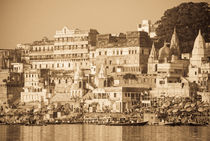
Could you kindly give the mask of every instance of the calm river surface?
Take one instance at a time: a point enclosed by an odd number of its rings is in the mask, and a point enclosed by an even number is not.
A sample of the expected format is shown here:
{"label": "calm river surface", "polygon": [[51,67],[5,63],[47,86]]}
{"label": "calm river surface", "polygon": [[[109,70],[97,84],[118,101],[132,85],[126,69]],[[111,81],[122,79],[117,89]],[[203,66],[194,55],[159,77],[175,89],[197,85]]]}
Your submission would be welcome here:
{"label": "calm river surface", "polygon": [[131,127],[120,127],[97,125],[59,125],[37,126],[17,126],[0,125],[0,141],[140,141],[138,140],[145,141],[202,141],[210,141],[210,126],[202,127],[192,127],[182,126],[178,127],[160,126],[153,126]]}

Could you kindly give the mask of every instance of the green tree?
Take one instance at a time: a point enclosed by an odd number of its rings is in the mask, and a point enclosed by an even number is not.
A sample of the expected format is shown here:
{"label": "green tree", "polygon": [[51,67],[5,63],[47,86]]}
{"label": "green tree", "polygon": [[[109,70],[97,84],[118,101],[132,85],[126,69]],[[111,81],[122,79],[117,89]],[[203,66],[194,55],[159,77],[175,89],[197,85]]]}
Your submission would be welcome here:
{"label": "green tree", "polygon": [[163,45],[163,41],[166,40],[166,41],[170,41],[173,31],[174,27],[176,27],[176,29],[180,42],[180,48],[182,52],[191,52],[192,50],[194,41],[198,33],[198,30],[201,29],[202,33],[203,36],[206,42],[210,42],[210,15],[208,3],[202,2],[198,3],[194,3],[191,2],[187,3],[183,3],[176,7],[166,10],[161,18],[161,19],[156,22],[157,27],[156,29],[156,33],[158,37],[159,45],[159,47]]}
{"label": "green tree", "polygon": [[134,80],[138,80],[138,79],[135,74],[127,73],[123,76],[123,79],[128,80],[129,79]]}

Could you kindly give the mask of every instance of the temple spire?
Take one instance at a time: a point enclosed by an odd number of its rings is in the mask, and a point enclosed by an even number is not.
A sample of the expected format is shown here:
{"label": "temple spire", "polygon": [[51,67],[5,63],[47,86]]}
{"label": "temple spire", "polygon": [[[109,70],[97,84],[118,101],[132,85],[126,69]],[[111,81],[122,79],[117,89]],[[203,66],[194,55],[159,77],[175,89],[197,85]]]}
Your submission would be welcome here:
{"label": "temple spire", "polygon": [[150,52],[149,59],[156,60],[157,60],[157,53],[155,48],[154,41],[152,47],[152,48]]}
{"label": "temple spire", "polygon": [[201,31],[200,29],[197,37],[196,37],[193,48],[192,53],[191,64],[195,66],[201,66],[202,60],[202,58],[205,58],[206,52],[205,41],[201,33]]}
{"label": "temple spire", "polygon": [[171,40],[170,47],[171,55],[174,55],[179,57],[180,55],[179,40],[176,32],[176,28],[174,28],[174,30]]}
{"label": "temple spire", "polygon": [[105,78],[106,72],[105,74],[105,70],[103,64],[102,64],[98,74],[98,78]]}
{"label": "temple spire", "polygon": [[74,80],[76,81],[82,78],[83,77],[83,73],[78,64],[77,67],[77,68],[74,74]]}

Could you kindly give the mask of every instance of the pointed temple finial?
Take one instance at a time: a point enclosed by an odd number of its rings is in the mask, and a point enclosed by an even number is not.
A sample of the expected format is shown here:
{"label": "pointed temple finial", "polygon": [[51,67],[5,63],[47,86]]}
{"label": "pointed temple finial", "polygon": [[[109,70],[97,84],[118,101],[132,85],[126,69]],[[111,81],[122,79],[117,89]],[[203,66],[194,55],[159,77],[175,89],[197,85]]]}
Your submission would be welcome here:
{"label": "pointed temple finial", "polygon": [[105,74],[106,76],[105,71],[103,64],[102,64],[100,69],[99,72],[98,77],[101,78],[105,78]]}
{"label": "pointed temple finial", "polygon": [[155,48],[154,41],[150,52],[149,59],[149,61],[152,62],[157,59],[157,53]]}
{"label": "pointed temple finial", "polygon": [[164,42],[164,46],[167,46],[167,43],[165,38]]}
{"label": "pointed temple finial", "polygon": [[174,34],[176,34],[176,25],[174,28]]}
{"label": "pointed temple finial", "polygon": [[199,29],[199,35],[201,35],[201,29]]}
{"label": "pointed temple finial", "polygon": [[179,45],[179,41],[176,31],[176,27],[174,27],[174,31],[171,38],[170,45],[170,49],[171,53],[170,51],[171,54],[169,55],[174,55],[178,57],[180,57],[180,53],[181,55]]}
{"label": "pointed temple finial", "polygon": [[197,66],[201,67],[202,61],[201,61],[202,59],[200,58],[205,58],[206,56],[206,47],[205,43],[206,44],[204,39],[202,35],[201,36],[201,31],[199,28],[199,32],[194,42],[194,44],[192,52],[191,63],[193,66]]}

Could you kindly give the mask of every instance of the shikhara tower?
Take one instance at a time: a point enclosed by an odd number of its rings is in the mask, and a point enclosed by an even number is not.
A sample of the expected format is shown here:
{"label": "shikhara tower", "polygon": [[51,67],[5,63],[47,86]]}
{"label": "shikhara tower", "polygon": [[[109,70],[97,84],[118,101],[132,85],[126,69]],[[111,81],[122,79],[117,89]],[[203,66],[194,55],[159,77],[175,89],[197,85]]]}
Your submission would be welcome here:
{"label": "shikhara tower", "polygon": [[155,74],[157,70],[157,66],[158,60],[156,59],[158,59],[157,55],[157,51],[156,51],[154,43],[153,43],[152,47],[148,60],[148,74]]}
{"label": "shikhara tower", "polygon": [[173,55],[177,57],[179,59],[181,54],[180,51],[179,44],[179,40],[176,32],[176,28],[174,28],[174,31],[171,39],[170,48],[170,55],[172,56]]}
{"label": "shikhara tower", "polygon": [[201,31],[200,29],[197,37],[196,37],[193,48],[192,53],[192,57],[190,58],[189,73],[189,79],[191,82],[195,82],[199,85],[201,89],[205,90],[210,89],[210,82],[208,74],[210,73],[210,61],[208,57],[208,49],[206,48],[206,44],[204,39],[202,35],[201,36]]}

